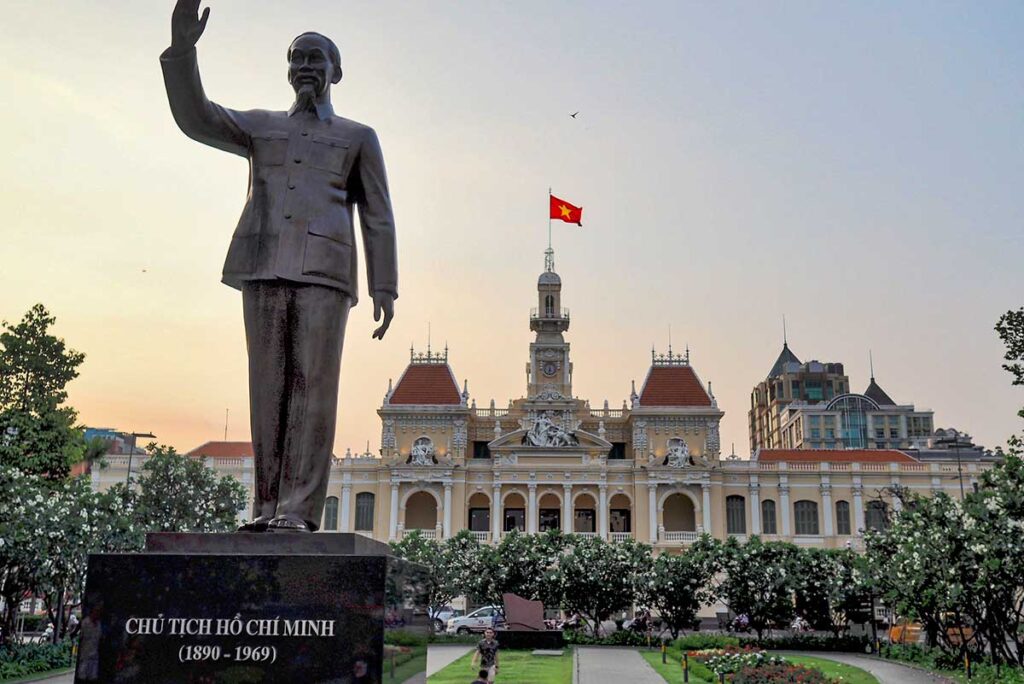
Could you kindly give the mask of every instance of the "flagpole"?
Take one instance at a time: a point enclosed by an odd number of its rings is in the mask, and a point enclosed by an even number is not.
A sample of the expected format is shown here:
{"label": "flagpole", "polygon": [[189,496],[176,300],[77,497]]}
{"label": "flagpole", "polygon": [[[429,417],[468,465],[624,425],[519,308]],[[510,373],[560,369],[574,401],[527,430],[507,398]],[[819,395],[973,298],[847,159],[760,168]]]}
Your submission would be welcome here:
{"label": "flagpole", "polygon": [[552,226],[550,212],[550,206],[552,194],[552,189],[553,188],[549,187],[549,201],[548,222],[549,242],[548,249],[550,250],[552,247]]}

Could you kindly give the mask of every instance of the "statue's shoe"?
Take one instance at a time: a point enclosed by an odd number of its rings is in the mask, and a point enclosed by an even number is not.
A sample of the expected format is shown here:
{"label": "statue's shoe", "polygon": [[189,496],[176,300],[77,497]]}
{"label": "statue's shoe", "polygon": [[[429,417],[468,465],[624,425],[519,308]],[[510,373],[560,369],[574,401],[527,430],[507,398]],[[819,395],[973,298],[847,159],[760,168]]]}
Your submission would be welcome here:
{"label": "statue's shoe", "polygon": [[282,515],[274,518],[269,524],[269,530],[273,532],[310,532],[312,531],[305,521],[297,517]]}
{"label": "statue's shoe", "polygon": [[269,516],[259,516],[259,517],[238,527],[238,532],[255,532],[259,533],[267,531],[269,526],[273,519]]}

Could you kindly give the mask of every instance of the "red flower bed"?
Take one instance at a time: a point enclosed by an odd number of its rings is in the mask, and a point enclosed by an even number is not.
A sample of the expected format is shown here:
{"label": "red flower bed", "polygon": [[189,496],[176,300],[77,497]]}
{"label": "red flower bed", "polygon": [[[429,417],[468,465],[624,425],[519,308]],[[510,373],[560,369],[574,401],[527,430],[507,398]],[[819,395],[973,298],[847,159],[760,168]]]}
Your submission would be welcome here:
{"label": "red flower bed", "polygon": [[801,665],[785,664],[767,664],[755,667],[746,667],[737,672],[731,679],[732,684],[829,684],[830,680],[821,672]]}

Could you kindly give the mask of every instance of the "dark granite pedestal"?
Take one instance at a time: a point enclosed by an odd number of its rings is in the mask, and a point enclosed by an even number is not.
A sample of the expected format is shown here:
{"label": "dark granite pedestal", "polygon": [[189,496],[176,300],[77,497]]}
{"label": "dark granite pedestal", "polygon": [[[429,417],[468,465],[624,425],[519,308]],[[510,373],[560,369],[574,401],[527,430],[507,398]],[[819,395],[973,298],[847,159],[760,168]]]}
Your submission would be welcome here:
{"label": "dark granite pedestal", "polygon": [[425,646],[388,651],[385,669],[385,632],[389,627],[427,634],[422,568],[388,555],[388,546],[355,534],[149,534],[144,553],[94,555],[89,558],[76,683],[277,683],[400,684],[425,668]]}

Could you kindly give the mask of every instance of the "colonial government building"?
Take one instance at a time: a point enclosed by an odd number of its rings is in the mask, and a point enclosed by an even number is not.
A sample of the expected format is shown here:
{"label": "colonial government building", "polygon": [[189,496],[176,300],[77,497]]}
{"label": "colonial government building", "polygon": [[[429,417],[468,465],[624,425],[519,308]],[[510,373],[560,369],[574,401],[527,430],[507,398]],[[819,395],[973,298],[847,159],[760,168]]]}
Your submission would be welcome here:
{"label": "colonial government building", "polygon": [[[527,394],[504,405],[480,407],[458,383],[447,352],[411,353],[409,365],[386,393],[380,407],[381,441],[379,454],[345,455],[334,462],[322,530],[358,532],[383,541],[398,540],[415,529],[440,540],[467,528],[483,542],[495,542],[511,530],[534,532],[556,529],[617,540],[633,537],[662,551],[678,549],[707,532],[718,538],[756,534],[810,546],[860,546],[860,531],[879,523],[892,499],[883,492],[895,484],[923,493],[943,491],[955,496],[974,485],[988,460],[982,451],[961,439],[939,439],[931,433],[931,413],[894,404],[873,380],[866,395],[851,394],[840,364],[802,364],[787,347],[766,380],[754,389],[750,414],[752,458],[723,458],[718,428],[723,412],[686,353],[653,354],[643,382],[621,407],[596,406],[574,394],[569,312],[562,308],[562,284],[549,249],[528,323],[535,336],[527,351]],[[214,442],[191,452],[252,488],[253,475],[250,444]],[[113,467],[92,473],[96,488],[124,479],[127,456],[107,456]]]}

